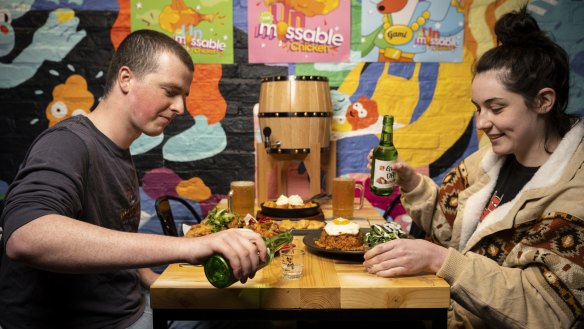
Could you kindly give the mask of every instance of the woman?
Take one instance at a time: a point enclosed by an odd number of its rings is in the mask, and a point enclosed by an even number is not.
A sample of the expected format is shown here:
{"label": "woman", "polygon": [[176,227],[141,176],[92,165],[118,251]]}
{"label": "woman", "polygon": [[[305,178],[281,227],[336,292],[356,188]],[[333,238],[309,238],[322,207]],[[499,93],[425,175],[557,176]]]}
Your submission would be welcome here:
{"label": "woman", "polygon": [[449,327],[575,328],[583,325],[584,285],[584,165],[584,125],[578,118],[566,114],[569,90],[569,66],[566,52],[544,34],[524,7],[520,10],[502,16],[494,26],[499,45],[485,53],[476,64],[472,86],[472,101],[477,109],[477,127],[490,139],[491,147],[484,147],[464,160],[445,177],[440,188],[430,178],[419,175],[407,163],[399,162],[392,167],[398,173],[403,205],[414,221],[428,233],[428,240],[395,240],[376,246],[366,253],[364,265],[369,272],[386,278],[424,272],[436,273],[450,284],[452,303],[449,314]]}

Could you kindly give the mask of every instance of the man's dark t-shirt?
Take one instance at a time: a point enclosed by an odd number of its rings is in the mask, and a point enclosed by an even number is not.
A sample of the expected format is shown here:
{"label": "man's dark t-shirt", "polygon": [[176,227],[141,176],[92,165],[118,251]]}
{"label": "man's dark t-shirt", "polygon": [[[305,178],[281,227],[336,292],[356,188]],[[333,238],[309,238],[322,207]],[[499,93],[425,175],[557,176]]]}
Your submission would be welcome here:
{"label": "man's dark t-shirt", "polygon": [[136,232],[139,224],[140,206],[137,177],[129,150],[120,149],[94,126],[89,119],[83,116],[75,116],[43,132],[35,141],[29,150],[14,181],[8,191],[0,223],[4,230],[2,238],[0,268],[0,323],[5,329],[16,328],[126,328],[140,317],[145,307],[136,270],[124,270],[87,274],[66,274],[44,271],[8,259],[5,252],[6,241],[15,230],[41,216],[52,214],[62,215],[107,228],[120,231]]}

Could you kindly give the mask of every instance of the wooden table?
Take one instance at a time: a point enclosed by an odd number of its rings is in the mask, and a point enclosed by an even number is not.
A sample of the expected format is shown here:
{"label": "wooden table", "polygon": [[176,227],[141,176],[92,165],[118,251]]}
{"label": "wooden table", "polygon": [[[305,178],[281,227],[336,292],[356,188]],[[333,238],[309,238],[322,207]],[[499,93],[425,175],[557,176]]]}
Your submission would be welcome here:
{"label": "wooden table", "polygon": [[[412,320],[431,320],[434,328],[446,328],[447,309],[450,301],[450,287],[444,280],[434,275],[420,275],[396,278],[380,278],[365,272],[361,261],[323,257],[307,251],[303,278],[296,280],[287,280],[282,277],[278,256],[268,266],[256,273],[256,277],[245,284],[237,283],[226,289],[217,289],[207,282],[201,266],[181,266],[177,264],[170,265],[155,282],[151,288],[151,301],[155,328],[167,328],[167,320],[211,320],[215,319],[246,320],[258,319],[273,320],[349,320],[366,319],[407,321]],[[366,208],[355,213],[355,217],[366,217],[375,222],[383,221],[382,217],[366,202]],[[302,236],[295,236],[294,241],[298,248],[305,248]],[[330,214],[330,209],[323,205],[323,212]],[[358,220],[361,226],[367,226],[366,221]]]}

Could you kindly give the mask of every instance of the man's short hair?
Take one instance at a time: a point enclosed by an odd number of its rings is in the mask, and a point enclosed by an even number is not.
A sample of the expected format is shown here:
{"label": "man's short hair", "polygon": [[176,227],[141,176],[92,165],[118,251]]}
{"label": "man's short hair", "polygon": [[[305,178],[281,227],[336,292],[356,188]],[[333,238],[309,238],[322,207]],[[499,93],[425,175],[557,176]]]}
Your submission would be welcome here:
{"label": "man's short hair", "polygon": [[104,96],[107,96],[114,86],[119,71],[121,67],[126,66],[130,68],[135,75],[141,77],[149,73],[155,72],[158,68],[158,60],[160,55],[165,52],[173,54],[192,72],[194,72],[194,65],[192,59],[186,50],[177,42],[163,33],[152,30],[143,29],[132,32],[122,41],[113,56],[108,70],[104,92]]}

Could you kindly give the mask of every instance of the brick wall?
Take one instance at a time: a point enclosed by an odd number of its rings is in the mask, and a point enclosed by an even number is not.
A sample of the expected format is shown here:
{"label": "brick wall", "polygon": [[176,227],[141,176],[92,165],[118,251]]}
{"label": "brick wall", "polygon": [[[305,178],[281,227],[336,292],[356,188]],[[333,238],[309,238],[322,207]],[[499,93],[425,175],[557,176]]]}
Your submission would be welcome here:
{"label": "brick wall", "polygon": [[[235,64],[221,66],[222,75],[219,84],[219,91],[227,104],[226,115],[220,122],[227,136],[227,146],[221,153],[205,159],[185,162],[163,160],[163,143],[149,151],[134,157],[140,178],[155,168],[169,168],[184,181],[194,176],[200,177],[217,197],[227,192],[229,182],[236,179],[254,179],[254,136],[252,111],[259,98],[260,78],[266,76],[319,72],[330,77],[331,88],[355,96],[350,86],[356,76],[362,85],[371,85],[376,91],[372,98],[377,100],[384,112],[397,113],[427,97],[457,99],[453,107],[462,107],[472,112],[468,93],[470,64],[478,54],[492,46],[492,37],[487,26],[493,22],[483,13],[496,5],[495,15],[517,7],[518,1],[475,1],[466,9],[468,28],[465,62],[457,64],[435,64],[439,84],[446,85],[459,93],[442,95],[425,93],[425,88],[415,92],[406,91],[396,95],[394,90],[384,89],[379,76],[372,74],[377,64],[358,65],[326,72],[311,64],[279,66],[253,65],[247,63],[247,48],[246,15],[248,0],[234,0]],[[88,82],[87,90],[95,97],[94,107],[101,95],[107,66],[113,50],[110,34],[118,13],[119,3],[114,0],[98,2],[86,1],[80,5],[61,1],[58,5],[53,1],[36,1],[30,11],[13,18],[11,25],[16,40],[12,49],[0,49],[0,82],[12,81],[16,75],[11,73],[20,58],[35,41],[33,36],[48,21],[50,12],[60,6],[72,7],[79,22],[77,30],[85,30],[86,36],[59,60],[44,60],[34,74],[20,83],[0,89],[0,199],[13,178],[26,150],[36,136],[49,126],[45,111],[53,98],[52,91],[55,86],[64,83],[69,76],[79,74]],[[571,55],[574,88],[571,111],[584,113],[584,42],[580,31],[584,31],[584,0],[556,1],[532,1],[532,9],[543,28],[550,30]],[[459,123],[455,140],[448,142],[449,134],[429,136],[438,142],[426,143],[419,137],[433,128],[429,126],[421,126],[396,132],[396,145],[420,164],[421,169],[437,179],[460,158],[477,147],[480,138],[470,119],[461,120],[453,116]],[[353,174],[364,179],[366,162],[364,157],[368,148],[376,144],[376,136],[371,134],[365,143],[355,144],[349,139],[341,141],[338,166],[340,174]],[[179,134],[193,125],[192,118],[182,116],[165,131],[165,140]],[[44,47],[35,53],[49,54],[60,49],[62,43],[50,39],[50,35],[44,39]],[[412,70],[433,71],[431,65],[415,64]],[[353,0],[353,16],[359,13],[360,2]],[[446,117],[452,113],[452,106],[437,112]],[[420,76],[417,86],[425,86],[424,76]],[[359,36],[352,35],[352,44],[358,43]],[[431,159],[427,157],[429,151],[437,154]],[[383,208],[387,200],[377,204]]]}

